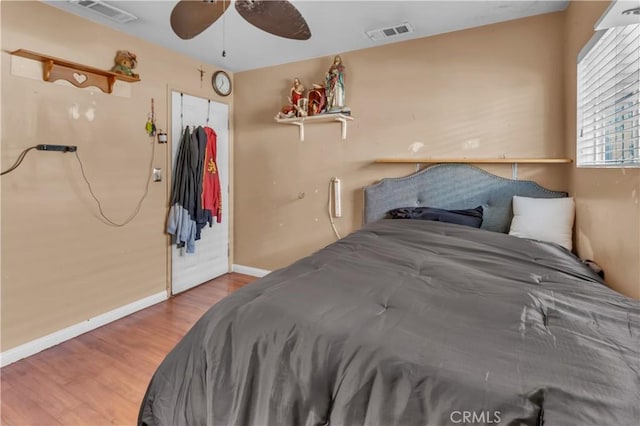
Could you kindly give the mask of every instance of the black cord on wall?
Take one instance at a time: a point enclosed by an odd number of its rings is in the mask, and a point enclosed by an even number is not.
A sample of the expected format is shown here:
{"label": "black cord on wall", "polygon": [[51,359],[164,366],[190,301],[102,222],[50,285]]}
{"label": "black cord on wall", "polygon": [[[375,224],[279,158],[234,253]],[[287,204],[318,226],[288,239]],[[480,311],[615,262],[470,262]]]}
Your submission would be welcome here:
{"label": "black cord on wall", "polygon": [[35,145],[24,150],[19,154],[18,158],[14,164],[8,169],[0,173],[0,176],[7,174],[15,170],[22,162],[26,156],[27,153],[32,150],[37,148]]}
{"label": "black cord on wall", "polygon": [[38,145],[27,148],[20,153],[15,163],[8,169],[0,173],[0,176],[10,173],[19,167],[28,152],[34,149],[42,151],[74,152],[81,171],[82,176],[86,184],[90,194],[97,204],[101,221],[107,225],[115,227],[122,227],[131,222],[136,217],[140,210],[143,202],[147,195],[152,176],[153,161],[155,153],[155,143],[152,142],[152,146],[148,172],[144,192],[133,211],[123,222],[117,222],[109,218],[104,212],[100,201],[94,192],[91,184],[86,175],[82,161],[78,153],[76,146],[50,145]]}
{"label": "black cord on wall", "polygon": [[148,193],[149,185],[151,181],[152,175],[153,162],[155,151],[155,143],[152,142],[152,147],[147,178],[144,191],[134,210],[125,221],[118,223],[107,217],[103,210],[101,203],[97,196],[96,196],[84,170],[83,164],[77,151],[75,153],[83,178],[93,199],[95,200],[101,217],[101,221],[107,225],[115,227],[122,227],[128,224],[136,217],[140,210],[142,204]]}

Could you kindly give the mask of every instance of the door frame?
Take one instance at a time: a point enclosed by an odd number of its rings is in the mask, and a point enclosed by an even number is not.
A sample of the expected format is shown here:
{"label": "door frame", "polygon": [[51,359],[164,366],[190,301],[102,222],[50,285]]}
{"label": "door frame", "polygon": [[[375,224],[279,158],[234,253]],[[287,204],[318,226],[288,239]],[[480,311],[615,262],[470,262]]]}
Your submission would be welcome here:
{"label": "door frame", "polygon": [[[166,131],[168,136],[165,165],[165,191],[166,197],[165,226],[166,228],[166,220],[170,207],[173,176],[172,133],[173,119],[172,93],[175,92],[227,105],[228,111],[228,167],[229,171],[228,182],[228,195],[229,199],[226,204],[228,211],[228,272],[232,272],[233,258],[233,237],[234,195],[233,191],[234,185],[234,169],[233,160],[234,156],[233,131],[233,102],[225,102],[221,99],[215,96],[198,94],[194,92],[173,86],[168,85],[166,94],[167,110],[166,122],[168,127]],[[173,257],[171,239],[171,235],[165,233],[166,237],[166,286],[167,298],[173,297],[172,278],[172,267]]]}

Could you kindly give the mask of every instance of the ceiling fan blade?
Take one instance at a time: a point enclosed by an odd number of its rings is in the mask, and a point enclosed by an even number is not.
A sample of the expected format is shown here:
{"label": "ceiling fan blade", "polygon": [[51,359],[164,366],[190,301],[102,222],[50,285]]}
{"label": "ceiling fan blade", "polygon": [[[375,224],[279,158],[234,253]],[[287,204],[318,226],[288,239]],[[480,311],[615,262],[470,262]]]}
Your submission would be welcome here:
{"label": "ceiling fan blade", "polygon": [[232,0],[219,0],[212,2],[197,0],[181,0],[176,5],[172,11],[170,18],[170,23],[173,30],[177,36],[183,39],[190,39],[196,36],[202,32],[215,22],[225,11],[229,6]]}
{"label": "ceiling fan blade", "polygon": [[281,0],[236,0],[235,7],[239,14],[251,24],[271,34],[286,38],[298,40],[308,40],[311,36],[311,32],[305,20],[297,9],[289,1]]}

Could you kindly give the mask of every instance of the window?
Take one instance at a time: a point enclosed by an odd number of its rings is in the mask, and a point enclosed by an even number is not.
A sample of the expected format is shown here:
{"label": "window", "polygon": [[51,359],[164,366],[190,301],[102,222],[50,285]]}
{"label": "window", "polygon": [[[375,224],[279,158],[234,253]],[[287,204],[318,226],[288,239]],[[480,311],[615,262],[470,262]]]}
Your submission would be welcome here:
{"label": "window", "polygon": [[619,27],[615,27],[597,33],[580,54],[578,61],[577,78],[577,135],[577,166],[582,167],[640,167],[640,134],[640,24]]}

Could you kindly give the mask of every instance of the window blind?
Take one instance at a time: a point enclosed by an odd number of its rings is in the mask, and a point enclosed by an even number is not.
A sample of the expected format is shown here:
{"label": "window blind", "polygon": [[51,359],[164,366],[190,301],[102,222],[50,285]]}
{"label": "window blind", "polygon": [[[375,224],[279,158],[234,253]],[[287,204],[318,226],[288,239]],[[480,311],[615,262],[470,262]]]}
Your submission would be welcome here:
{"label": "window blind", "polygon": [[594,166],[601,167],[640,167],[640,23],[621,27],[613,27],[597,34],[587,46],[579,58],[577,70],[577,165],[584,167]]}

